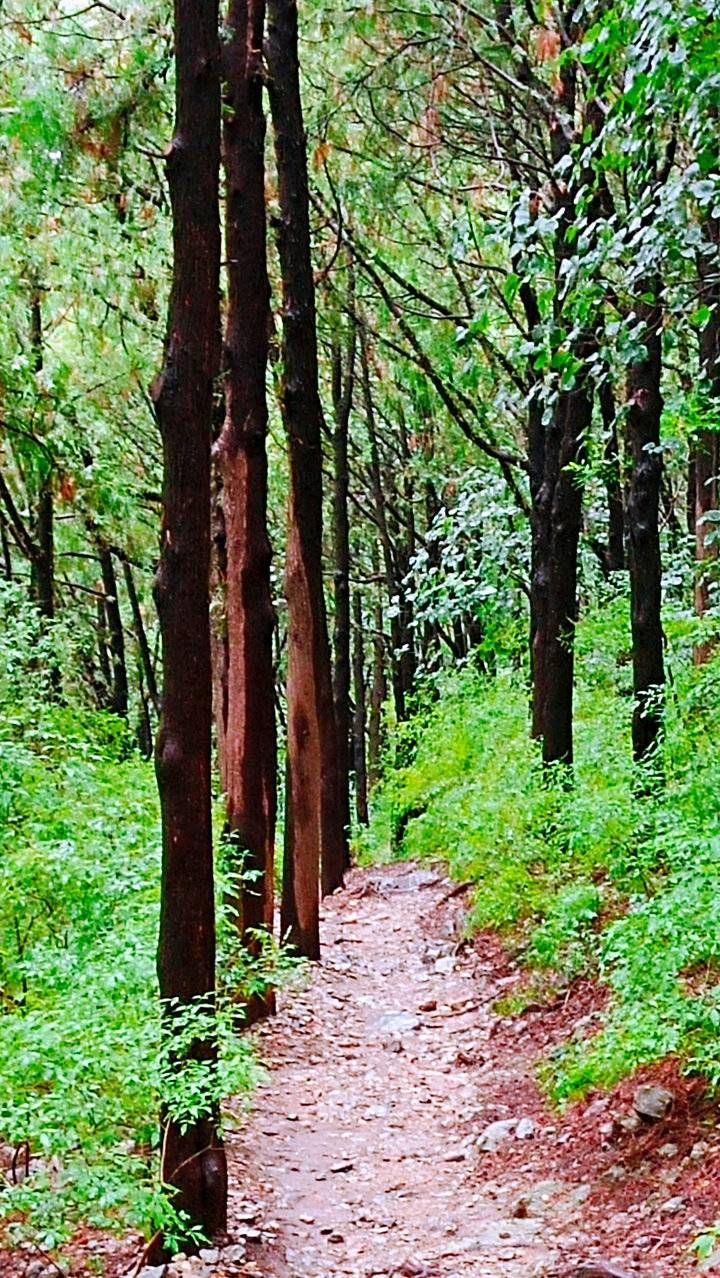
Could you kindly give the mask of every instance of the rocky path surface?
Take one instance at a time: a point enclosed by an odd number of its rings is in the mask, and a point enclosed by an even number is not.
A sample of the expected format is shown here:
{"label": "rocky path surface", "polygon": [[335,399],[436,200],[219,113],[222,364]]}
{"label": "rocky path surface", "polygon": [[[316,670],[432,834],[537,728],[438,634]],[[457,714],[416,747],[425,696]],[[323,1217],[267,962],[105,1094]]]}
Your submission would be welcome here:
{"label": "rocky path surface", "polygon": [[579,985],[558,1006],[511,1020],[497,1015],[495,1005],[520,979],[493,937],[472,947],[461,946],[464,902],[439,871],[405,864],[353,872],[346,890],[324,904],[322,962],[302,989],[285,995],[277,1017],[255,1030],[269,1076],[253,1100],[253,1113],[228,1140],[232,1191],[230,1246],[172,1266],[166,1273],[213,1278],[501,1278],[661,1278],[681,1278],[697,1271],[687,1250],[691,1239],[718,1208],[720,1153],[710,1137],[701,1143],[702,1180],[689,1185],[698,1163],[698,1133],[679,1097],[668,1119],[644,1126],[621,1096],[593,1099],[565,1120],[547,1107],[535,1082],[535,1062],[579,1023],[581,1033],[597,1022],[596,992]]}

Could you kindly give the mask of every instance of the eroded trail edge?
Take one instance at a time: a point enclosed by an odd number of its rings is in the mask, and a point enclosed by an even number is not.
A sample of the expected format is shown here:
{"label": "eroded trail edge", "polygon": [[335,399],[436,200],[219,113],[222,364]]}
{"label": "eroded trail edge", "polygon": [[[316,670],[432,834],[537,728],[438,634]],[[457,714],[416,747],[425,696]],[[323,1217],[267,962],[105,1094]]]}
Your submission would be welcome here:
{"label": "eroded trail edge", "polygon": [[465,905],[440,872],[405,864],[353,872],[346,890],[324,903],[322,965],[313,970],[305,987],[284,997],[277,1017],[256,1030],[270,1075],[254,1099],[253,1115],[229,1141],[232,1229],[248,1250],[226,1272],[289,1278],[397,1276],[440,1278],[547,1275],[685,1275],[694,1271],[686,1248],[701,1219],[690,1215],[675,1183],[690,1162],[681,1139],[660,1134],[638,1160],[619,1148],[607,1099],[596,1100],[563,1120],[546,1105],[535,1082],[536,1061],[568,1030],[568,1017],[589,1023],[597,1014],[589,988],[577,986],[562,1006],[511,1020],[498,1017],[493,1007],[518,979],[498,942],[486,937],[472,947],[461,944]]}

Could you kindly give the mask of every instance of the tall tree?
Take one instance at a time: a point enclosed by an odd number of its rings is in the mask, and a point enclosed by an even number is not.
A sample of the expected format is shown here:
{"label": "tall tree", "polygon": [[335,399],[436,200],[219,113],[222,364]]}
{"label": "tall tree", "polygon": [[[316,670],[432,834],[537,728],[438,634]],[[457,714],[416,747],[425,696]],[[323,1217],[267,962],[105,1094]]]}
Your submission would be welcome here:
{"label": "tall tree", "polygon": [[[540,421],[536,408],[531,409],[530,439],[533,553],[532,581],[533,653],[533,734],[541,740],[544,763],[573,764],[574,631],[577,619],[577,570],[582,498],[575,468],[580,460],[592,414],[592,391],[587,367],[594,343],[587,334],[578,333],[570,343],[575,366],[574,385],[566,390],[559,380],[554,386],[551,406],[546,410],[548,421]],[[560,69],[556,83],[555,111],[550,125],[550,144],[554,168],[553,200],[556,219],[554,325],[570,324],[563,312],[567,296],[566,279],[572,276],[574,249],[570,234],[576,213],[576,182],[567,183],[559,177],[560,166],[570,157],[577,106],[577,71],[571,63]],[[569,29],[576,35],[574,12],[567,13]]]}
{"label": "tall tree", "polygon": [[365,656],[364,651],[362,598],[359,590],[355,590],[353,601],[354,638],[353,657],[353,679],[354,705],[353,726],[355,793],[355,804],[356,816],[359,823],[365,825],[369,824],[367,758],[366,742],[367,732],[367,705],[365,679]]}
{"label": "tall tree", "polygon": [[114,713],[126,718],[128,713],[128,682],[125,651],[124,631],[119,597],[117,577],[111,548],[101,540],[98,549],[102,578],[104,597],[104,606],[109,640],[111,676],[109,707]]}
{"label": "tall tree", "polygon": [[[257,950],[256,928],[273,929],[273,876],[277,780],[277,761],[273,651],[274,612],[271,587],[271,550],[267,522],[268,492],[266,374],[268,347],[270,290],[267,270],[266,239],[262,47],[265,13],[264,0],[231,0],[227,18],[228,38],[224,51],[225,107],[223,129],[223,156],[226,179],[226,247],[228,291],[225,343],[225,422],[215,449],[223,484],[225,603],[225,636],[227,669],[223,761],[228,831],[236,853],[237,870],[243,875],[237,904],[244,941],[253,953]],[[267,1001],[253,997],[246,1011],[251,1022],[268,1009]]]}
{"label": "tall tree", "polygon": [[[334,418],[333,443],[332,529],[333,533],[333,591],[334,613],[333,638],[333,695],[337,741],[339,818],[345,833],[343,852],[345,865],[349,864],[350,789],[351,753],[351,639],[349,477],[348,450],[354,379],[355,325],[350,323],[346,352],[337,336],[334,340],[332,354],[332,391]],[[325,863],[323,867],[323,892],[332,891],[335,887],[336,866]]]}
{"label": "tall tree", "polygon": [[628,557],[631,591],[631,624],[633,647],[633,683],[635,700],[632,729],[633,753],[636,761],[644,761],[656,744],[662,723],[662,695],[664,684],[664,641],[661,613],[662,591],[662,568],[659,523],[659,503],[663,469],[660,436],[663,403],[662,392],[662,278],[657,273],[640,281],[635,310],[641,329],[640,336],[645,349],[628,369],[626,421],[628,448],[633,462],[627,506]]}
{"label": "tall tree", "polygon": [[318,861],[322,856],[324,888],[341,885],[344,871],[344,838],[338,794],[336,742],[328,632],[322,568],[322,437],[323,417],[319,394],[315,294],[311,255],[306,144],[299,81],[297,7],[293,0],[268,0],[268,55],[270,100],[274,131],[280,209],[277,230],[283,297],[283,324],[281,404],[289,443],[290,485],[286,585],[288,612],[288,799],[292,837],[286,840],[282,926],[303,956],[319,957],[318,894]]}
{"label": "tall tree", "polygon": [[[173,1017],[201,1001],[213,1003],[215,980],[215,929],[211,803],[211,742],[212,708],[209,613],[210,527],[210,458],[214,384],[220,361],[219,266],[220,65],[217,0],[175,0],[176,124],[166,163],[173,218],[173,273],[165,363],[151,391],[164,449],[162,545],[155,590],[162,636],[164,681],[156,763],[162,813],[163,851],[158,971],[168,1036],[172,1041]],[[190,1123],[178,1121],[171,1104],[163,1112],[162,1179],[175,1190],[175,1205],[211,1236],[225,1223],[227,1196],[226,1164],[215,1109],[209,1105]],[[173,1062],[179,1073],[188,1059],[213,1069],[217,1048],[212,1036],[202,1034]]]}

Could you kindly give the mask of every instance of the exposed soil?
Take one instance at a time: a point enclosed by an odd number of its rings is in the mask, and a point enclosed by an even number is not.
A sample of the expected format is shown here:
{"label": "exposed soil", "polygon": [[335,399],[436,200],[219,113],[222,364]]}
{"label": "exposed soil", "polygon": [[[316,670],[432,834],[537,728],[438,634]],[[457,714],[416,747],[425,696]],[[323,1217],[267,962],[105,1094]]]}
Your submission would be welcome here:
{"label": "exposed soil", "polygon": [[[302,988],[284,994],[277,1016],[254,1030],[269,1075],[228,1143],[231,1187],[229,1245],[198,1259],[175,1261],[166,1274],[204,1278],[466,1278],[572,1277],[581,1273],[683,1278],[697,1272],[689,1248],[693,1238],[720,1217],[720,1146],[716,1111],[703,1099],[702,1088],[683,1079],[673,1062],[559,1115],[548,1104],[536,1082],[537,1063],[572,1034],[594,1033],[604,1005],[603,991],[583,980],[546,1005],[536,1002],[512,1019],[495,1010],[524,980],[495,936],[483,936],[471,947],[461,943],[465,904],[439,870],[403,864],[352,872],[347,890],[326,902],[322,913],[323,963],[312,970]],[[662,1122],[642,1123],[633,1115],[633,1095],[639,1080],[660,1083],[675,1094],[671,1112]],[[90,1273],[89,1257],[103,1255],[109,1275],[130,1274],[128,1240],[114,1251],[89,1237],[77,1250],[72,1273]],[[493,1152],[482,1148],[488,1125],[501,1120],[518,1121]],[[13,1268],[0,1267],[0,1274],[24,1274],[30,1256],[15,1254]],[[607,1270],[581,1270],[591,1260],[606,1262]]]}

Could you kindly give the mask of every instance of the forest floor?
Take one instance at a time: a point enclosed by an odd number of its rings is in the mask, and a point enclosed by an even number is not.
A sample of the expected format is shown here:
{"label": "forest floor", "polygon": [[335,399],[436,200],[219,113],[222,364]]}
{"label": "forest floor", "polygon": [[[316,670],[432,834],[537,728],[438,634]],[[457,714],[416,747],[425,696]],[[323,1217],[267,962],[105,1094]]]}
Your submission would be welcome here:
{"label": "forest floor", "polygon": [[[592,1033],[604,1002],[600,988],[580,980],[547,1006],[535,1003],[517,1017],[499,1016],[495,1007],[526,979],[494,935],[462,942],[466,902],[439,869],[397,864],[352,872],[346,889],[323,906],[323,961],[299,986],[283,995],[278,1015],[254,1030],[268,1075],[227,1143],[230,1168],[230,1231],[228,1245],[142,1273],[144,1278],[495,1278],[682,1278],[697,1273],[689,1248],[694,1237],[720,1217],[720,1143],[716,1116],[671,1065],[622,1085],[609,1096],[594,1096],[561,1115],[549,1105],[537,1083],[537,1064],[572,1033]],[[675,1097],[669,1117],[654,1123],[639,1122],[632,1109],[637,1083],[663,1084]],[[138,1274],[138,1263],[128,1267],[127,1242],[116,1247],[94,1240],[92,1266],[79,1254],[76,1273],[96,1272],[100,1253],[111,1275]],[[720,1249],[710,1266],[720,1272]]]}

